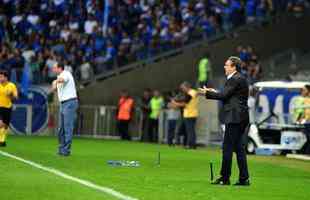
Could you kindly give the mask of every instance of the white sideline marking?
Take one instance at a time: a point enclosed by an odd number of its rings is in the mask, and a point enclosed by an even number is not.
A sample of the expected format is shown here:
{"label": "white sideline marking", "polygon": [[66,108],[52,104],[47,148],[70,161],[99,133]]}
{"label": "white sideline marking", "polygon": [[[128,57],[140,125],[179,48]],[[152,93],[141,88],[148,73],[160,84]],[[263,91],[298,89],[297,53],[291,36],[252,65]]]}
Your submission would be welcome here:
{"label": "white sideline marking", "polygon": [[11,154],[0,150],[0,154],[7,157],[14,159],[29,165],[31,166],[42,170],[56,175],[65,179],[70,180],[72,181],[88,187],[108,194],[122,200],[138,200],[138,199],[125,195],[110,188],[97,185],[89,181],[77,178],[64,173],[58,170],[52,168],[46,167],[40,164],[27,160],[24,159]]}
{"label": "white sideline marking", "polygon": [[302,160],[306,160],[310,161],[310,156],[308,155],[301,155],[291,154],[287,154],[287,158],[290,158]]}

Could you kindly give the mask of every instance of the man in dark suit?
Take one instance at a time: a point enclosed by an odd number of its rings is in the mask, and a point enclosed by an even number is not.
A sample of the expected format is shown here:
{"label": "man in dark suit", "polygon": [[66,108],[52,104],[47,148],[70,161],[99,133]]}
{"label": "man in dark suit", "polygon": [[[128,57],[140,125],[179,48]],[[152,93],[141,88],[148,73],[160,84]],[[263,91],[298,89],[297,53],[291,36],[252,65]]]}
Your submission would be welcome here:
{"label": "man in dark suit", "polygon": [[236,152],[239,171],[239,181],[234,185],[239,185],[246,186],[250,186],[245,147],[245,143],[247,134],[246,131],[249,125],[249,117],[247,104],[248,94],[248,84],[246,78],[238,72],[240,67],[241,61],[238,57],[229,57],[225,63],[224,67],[227,78],[222,92],[219,92],[212,88],[200,88],[198,93],[205,95],[209,99],[221,100],[223,103],[223,118],[225,125],[225,133],[223,145],[223,152],[221,173],[221,177],[212,184],[229,185],[230,183],[230,179],[233,151]]}

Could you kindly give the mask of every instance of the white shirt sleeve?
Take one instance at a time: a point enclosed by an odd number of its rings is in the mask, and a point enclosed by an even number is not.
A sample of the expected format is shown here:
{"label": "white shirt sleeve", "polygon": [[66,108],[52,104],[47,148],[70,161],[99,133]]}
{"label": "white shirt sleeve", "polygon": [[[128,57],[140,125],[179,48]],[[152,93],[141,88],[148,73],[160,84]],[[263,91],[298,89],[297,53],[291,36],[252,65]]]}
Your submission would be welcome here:
{"label": "white shirt sleeve", "polygon": [[67,83],[69,80],[69,74],[65,72],[66,73],[62,73],[58,76],[61,78],[63,78],[65,83]]}

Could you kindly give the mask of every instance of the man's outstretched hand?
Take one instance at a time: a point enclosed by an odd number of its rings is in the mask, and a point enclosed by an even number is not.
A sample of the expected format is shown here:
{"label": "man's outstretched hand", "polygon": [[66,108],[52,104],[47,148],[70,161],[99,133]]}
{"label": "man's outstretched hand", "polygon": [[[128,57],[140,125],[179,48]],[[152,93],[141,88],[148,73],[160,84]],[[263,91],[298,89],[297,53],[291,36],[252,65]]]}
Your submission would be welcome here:
{"label": "man's outstretched hand", "polygon": [[202,95],[204,95],[208,92],[218,92],[213,88],[208,88],[205,86],[202,87],[204,88],[198,88],[198,93]]}

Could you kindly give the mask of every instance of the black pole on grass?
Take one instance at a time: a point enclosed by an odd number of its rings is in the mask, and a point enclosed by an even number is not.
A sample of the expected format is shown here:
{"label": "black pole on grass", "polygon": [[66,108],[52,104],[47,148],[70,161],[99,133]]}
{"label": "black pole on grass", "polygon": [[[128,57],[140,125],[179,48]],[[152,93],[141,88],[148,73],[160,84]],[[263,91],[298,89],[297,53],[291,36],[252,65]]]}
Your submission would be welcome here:
{"label": "black pole on grass", "polygon": [[210,174],[211,182],[212,182],[214,178],[213,168],[213,164],[214,163],[210,162]]}
{"label": "black pole on grass", "polygon": [[158,152],[158,154],[157,165],[160,166],[160,162],[161,160],[160,152]]}

